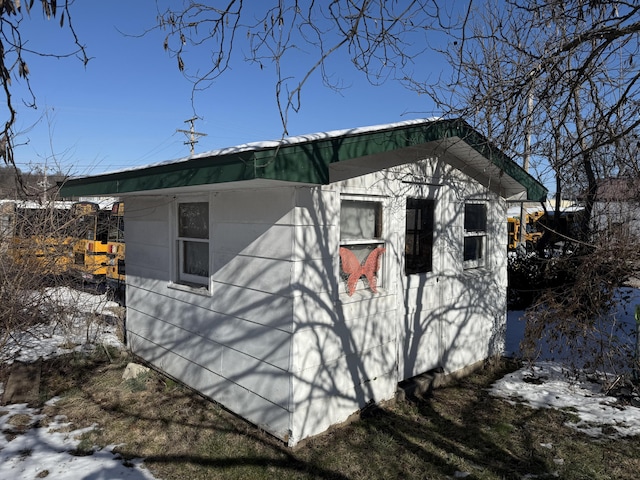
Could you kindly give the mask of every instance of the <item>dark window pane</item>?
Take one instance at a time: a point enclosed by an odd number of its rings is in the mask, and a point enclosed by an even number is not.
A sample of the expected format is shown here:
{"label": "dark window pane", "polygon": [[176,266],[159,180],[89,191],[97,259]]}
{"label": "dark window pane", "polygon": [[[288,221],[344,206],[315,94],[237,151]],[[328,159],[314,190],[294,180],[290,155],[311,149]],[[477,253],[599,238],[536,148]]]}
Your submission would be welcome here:
{"label": "dark window pane", "polygon": [[108,239],[108,233],[110,212],[106,211],[99,211],[98,216],[96,230],[96,236],[95,240],[99,241],[103,243],[107,243]]}
{"label": "dark window pane", "polygon": [[183,244],[183,273],[193,275],[204,277],[208,277],[209,273],[209,243],[184,241]]}
{"label": "dark window pane", "polygon": [[406,224],[405,263],[405,273],[407,274],[432,272],[434,215],[435,203],[433,200],[420,199],[407,199]]}
{"label": "dark window pane", "polygon": [[209,224],[208,211],[208,203],[204,202],[196,203],[179,203],[179,217],[178,233],[180,237],[205,239],[209,238],[208,228]]}
{"label": "dark window pane", "polygon": [[467,231],[486,231],[486,206],[483,204],[465,204],[464,229]]}
{"label": "dark window pane", "polygon": [[483,236],[471,236],[464,238],[464,261],[477,260],[482,259],[482,250]]}

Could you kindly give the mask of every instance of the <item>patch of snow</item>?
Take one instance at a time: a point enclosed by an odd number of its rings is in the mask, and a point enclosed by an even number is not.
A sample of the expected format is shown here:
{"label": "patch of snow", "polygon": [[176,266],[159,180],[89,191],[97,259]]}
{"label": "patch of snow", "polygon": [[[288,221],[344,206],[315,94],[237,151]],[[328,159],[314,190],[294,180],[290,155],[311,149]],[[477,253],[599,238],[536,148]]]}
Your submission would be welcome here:
{"label": "patch of snow", "polygon": [[[564,409],[576,415],[578,422],[568,424],[576,429],[594,437],[608,436],[621,437],[640,435],[640,408],[618,403],[617,398],[605,395],[602,391],[602,385],[582,374],[577,378],[569,374],[560,363],[551,360],[556,354],[552,355],[545,343],[541,342],[539,359],[530,367],[525,367],[504,377],[493,384],[490,390],[493,395],[507,399],[512,402],[524,402],[535,408],[549,408]],[[640,304],[640,289],[632,288],[622,288],[616,295],[617,309],[610,313],[609,319],[624,327],[619,340],[632,349],[635,345],[635,306]],[[507,332],[505,344],[505,355],[517,357],[521,355],[519,344],[523,337],[525,328],[524,311],[509,311],[507,321]]]}
{"label": "patch of snow", "polygon": [[466,478],[472,474],[470,472],[466,472],[456,471],[454,474],[454,478]]}
{"label": "patch of snow", "polygon": [[[629,367],[628,360],[635,350],[636,333],[635,312],[636,305],[640,305],[640,289],[636,288],[625,287],[618,290],[614,298],[616,308],[595,322],[596,330],[603,332],[602,339],[616,347],[612,349],[609,361],[615,368],[618,373],[628,371]],[[519,345],[525,334],[525,311],[507,311],[507,324],[504,355],[517,358],[524,356]],[[536,361],[561,361],[571,359],[576,363],[572,356],[572,352],[566,350],[552,352],[545,339],[540,338],[537,345],[538,351]],[[598,338],[595,332],[591,341],[595,342]]]}
{"label": "patch of snow", "polygon": [[640,408],[627,405],[621,406],[615,397],[608,396],[601,392],[601,385],[590,380],[584,375],[579,378],[572,378],[559,364],[552,362],[538,362],[531,368],[525,367],[504,377],[493,384],[489,390],[492,395],[504,398],[513,403],[524,402],[534,408],[553,408],[570,412],[578,417],[578,422],[568,422],[567,425],[593,437],[609,436],[616,438],[640,435]]}
{"label": "patch of snow", "polygon": [[[154,478],[142,465],[142,460],[129,461],[126,466],[120,457],[112,451],[114,447],[97,450],[91,455],[80,456],[70,453],[77,449],[82,434],[90,431],[95,427],[90,427],[69,431],[70,424],[58,417],[46,427],[37,426],[37,422],[41,417],[37,409],[29,408],[24,404],[15,404],[0,407],[0,429],[3,433],[0,437],[0,478],[18,480],[32,480],[36,478],[54,478],[58,480],[68,480],[82,478],[100,478],[142,480],[153,480]],[[12,438],[13,429],[9,423],[15,415],[27,416],[32,427]],[[21,424],[26,423],[21,418]],[[8,433],[10,440],[6,438]]]}
{"label": "patch of snow", "polygon": [[[38,478],[53,478],[57,480],[74,480],[80,478],[139,480],[154,480],[153,475],[144,467],[142,458],[126,461],[113,451],[116,446],[112,445],[102,449],[94,448],[93,454],[84,456],[72,455],[79,445],[81,436],[95,427],[71,430],[72,426],[64,417],[58,416],[46,427],[38,425],[43,416],[40,409],[28,407],[26,403],[0,406],[0,479],[31,480]],[[11,353],[4,363],[11,363],[15,360],[31,362],[41,358],[49,358],[76,350],[80,350],[106,344],[122,347],[117,337],[115,325],[98,326],[97,315],[108,315],[119,305],[108,300],[105,295],[95,295],[64,288],[50,290],[45,292],[59,301],[74,305],[77,310],[75,317],[62,325],[57,324],[45,325],[31,331],[29,335],[18,335],[9,347]],[[48,400],[47,405],[55,404],[58,398]],[[22,427],[18,428],[12,424],[12,419]],[[5,389],[0,383],[0,396]],[[92,345],[87,343],[88,338]]]}
{"label": "patch of snow", "polygon": [[[35,326],[28,331],[12,335],[3,349],[3,361],[8,364],[18,361],[26,363],[34,362],[40,358],[47,359],[76,351],[90,350],[100,345],[120,347],[122,346],[117,334],[117,325],[115,320],[109,323],[105,323],[105,318],[113,317],[115,309],[119,307],[117,303],[107,299],[106,295],[97,295],[66,288],[55,287],[44,291],[56,304],[65,304],[73,306],[76,311],[63,320]],[[97,323],[96,319],[101,316],[103,320]]]}

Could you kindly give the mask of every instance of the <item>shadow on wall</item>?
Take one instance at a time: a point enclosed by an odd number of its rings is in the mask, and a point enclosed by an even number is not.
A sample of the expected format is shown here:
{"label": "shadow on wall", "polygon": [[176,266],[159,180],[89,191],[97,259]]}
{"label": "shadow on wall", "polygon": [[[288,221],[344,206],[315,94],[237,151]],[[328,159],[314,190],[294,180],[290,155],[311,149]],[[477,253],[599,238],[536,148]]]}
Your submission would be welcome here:
{"label": "shadow on wall", "polygon": [[[434,177],[441,186],[408,184],[403,176],[417,173],[399,168],[373,179],[368,189],[400,198],[390,206],[397,225],[403,230],[406,195],[435,197],[443,211],[436,233],[435,275],[418,276],[409,298],[403,269],[404,239],[397,231],[390,232],[385,253],[390,279],[380,293],[341,294],[338,253],[340,198],[338,187],[283,187],[246,191],[220,191],[211,200],[216,213],[212,232],[214,257],[212,293],[204,295],[167,287],[170,272],[146,255],[140,250],[151,246],[136,243],[137,235],[165,250],[172,248],[169,238],[150,238],[151,222],[169,219],[170,205],[157,206],[158,211],[131,225],[128,231],[129,317],[129,342],[136,355],[291,444],[327,428],[372,401],[391,398],[399,381],[434,367],[455,370],[500,351],[506,289],[503,279],[490,271],[504,267],[499,261],[486,275],[467,275],[461,271],[461,218],[465,196],[475,193],[463,179],[441,162],[420,173]],[[506,239],[497,220],[491,217],[486,237]]]}

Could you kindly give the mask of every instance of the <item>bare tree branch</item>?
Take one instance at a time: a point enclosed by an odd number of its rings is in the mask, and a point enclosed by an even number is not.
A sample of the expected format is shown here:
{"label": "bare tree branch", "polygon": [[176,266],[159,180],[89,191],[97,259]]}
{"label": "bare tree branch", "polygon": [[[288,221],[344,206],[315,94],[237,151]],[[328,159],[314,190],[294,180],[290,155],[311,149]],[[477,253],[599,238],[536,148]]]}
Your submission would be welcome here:
{"label": "bare tree branch", "polygon": [[70,32],[73,38],[74,49],[66,53],[57,53],[38,51],[28,48],[28,39],[23,38],[22,31],[22,23],[31,19],[34,1],[22,2],[18,0],[5,0],[0,3],[0,84],[5,99],[6,115],[3,126],[0,132],[0,156],[5,164],[11,166],[15,169],[14,150],[14,140],[16,133],[14,129],[19,112],[13,96],[14,87],[11,81],[16,80],[23,82],[29,94],[29,98],[21,99],[23,104],[29,108],[36,108],[36,94],[31,90],[30,73],[27,60],[30,55],[45,56],[57,58],[77,57],[86,65],[89,60],[84,47],[77,36],[71,20],[70,7],[74,0],[65,0],[61,3],[54,0],[43,0],[39,1],[44,17],[49,20],[57,19],[61,27]]}
{"label": "bare tree branch", "polygon": [[[390,2],[382,0],[334,0],[330,2],[283,0],[248,4],[240,0],[233,0],[219,6],[187,0],[181,9],[170,8],[158,13],[158,28],[167,31],[163,47],[178,61],[178,67],[194,84],[194,91],[211,86],[217,78],[229,69],[242,36],[246,38],[247,51],[241,59],[255,64],[261,69],[272,68],[276,76],[275,95],[284,133],[287,133],[288,113],[301,109],[303,88],[315,74],[319,74],[324,84],[335,91],[346,87],[329,63],[339,55],[347,55],[355,69],[359,71],[373,84],[380,84],[390,79],[402,78],[407,74],[402,71],[411,66],[415,58],[428,48],[427,36],[430,31],[442,28],[443,17],[436,0],[413,0],[406,2]],[[196,52],[203,49],[210,53],[210,62],[203,70]]]}

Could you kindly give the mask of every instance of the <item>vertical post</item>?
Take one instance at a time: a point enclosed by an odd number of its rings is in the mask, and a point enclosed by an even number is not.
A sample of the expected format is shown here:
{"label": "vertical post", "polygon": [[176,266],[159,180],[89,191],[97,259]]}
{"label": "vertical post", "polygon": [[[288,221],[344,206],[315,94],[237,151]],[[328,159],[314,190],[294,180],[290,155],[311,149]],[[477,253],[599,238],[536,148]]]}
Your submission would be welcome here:
{"label": "vertical post", "polygon": [[[531,154],[532,123],[533,101],[533,89],[530,88],[527,99],[527,110],[525,132],[525,142],[523,160],[523,168],[528,174]],[[521,202],[520,217],[520,221],[519,244],[526,250],[527,216],[524,202]]]}
{"label": "vertical post", "polygon": [[532,124],[533,102],[534,101],[533,94],[533,90],[531,89],[528,94],[527,101],[527,111],[525,133],[525,148],[523,162],[523,168],[527,173],[529,168],[531,153]]}
{"label": "vertical post", "polygon": [[520,201],[520,227],[519,225],[520,230],[518,236],[519,236],[518,243],[525,252],[527,247],[526,242],[526,231],[527,215],[526,208],[524,205],[524,201]]}

